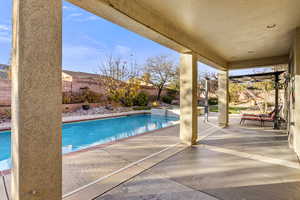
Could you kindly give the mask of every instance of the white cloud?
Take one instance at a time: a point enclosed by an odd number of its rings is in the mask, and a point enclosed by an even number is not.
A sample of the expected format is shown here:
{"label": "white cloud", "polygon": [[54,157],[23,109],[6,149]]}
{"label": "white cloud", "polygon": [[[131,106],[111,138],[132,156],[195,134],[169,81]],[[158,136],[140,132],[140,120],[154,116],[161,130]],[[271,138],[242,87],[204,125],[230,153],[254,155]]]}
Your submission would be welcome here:
{"label": "white cloud", "polygon": [[115,48],[115,52],[121,56],[125,56],[124,57],[131,55],[129,54],[132,54],[132,51],[129,47],[121,45],[116,45]]}
{"label": "white cloud", "polygon": [[64,5],[63,8],[65,10],[74,10],[76,8],[73,7]]}
{"label": "white cloud", "polygon": [[84,15],[81,13],[73,13],[69,15],[68,14],[68,18],[74,18],[79,17]]}
{"label": "white cloud", "polygon": [[70,69],[81,71],[82,71],[81,67],[82,68],[86,69],[87,71],[91,71],[96,70],[99,63],[99,59],[101,55],[102,51],[98,49],[91,46],[83,45],[76,45],[64,44],[63,47],[63,63],[64,67],[68,67]]}
{"label": "white cloud", "polygon": [[94,21],[99,19],[99,17],[94,15],[86,15],[80,12],[75,12],[77,13],[72,13],[67,16],[66,19],[70,20],[70,19],[74,21],[79,22]]}
{"label": "white cloud", "polygon": [[99,55],[100,52],[101,54],[101,51],[96,48],[92,47],[93,46],[77,45],[64,45],[63,47],[63,51],[64,55],[74,58],[79,57],[89,57],[97,55]]}
{"label": "white cloud", "polygon": [[10,43],[11,42],[11,38],[7,36],[1,36],[0,34],[0,43]]}
{"label": "white cloud", "polygon": [[0,42],[3,43],[10,43],[11,41],[11,32],[9,26],[4,24],[0,24]]}
{"label": "white cloud", "polygon": [[97,16],[89,16],[81,20],[86,21],[92,21],[97,20],[100,18]]}
{"label": "white cloud", "polygon": [[81,39],[88,42],[94,46],[97,46],[97,49],[102,49],[100,50],[105,51],[107,48],[107,46],[98,39],[98,40],[88,35],[85,34],[81,36]]}
{"label": "white cloud", "polygon": [[10,30],[8,26],[3,24],[0,24],[0,31],[9,31]]}

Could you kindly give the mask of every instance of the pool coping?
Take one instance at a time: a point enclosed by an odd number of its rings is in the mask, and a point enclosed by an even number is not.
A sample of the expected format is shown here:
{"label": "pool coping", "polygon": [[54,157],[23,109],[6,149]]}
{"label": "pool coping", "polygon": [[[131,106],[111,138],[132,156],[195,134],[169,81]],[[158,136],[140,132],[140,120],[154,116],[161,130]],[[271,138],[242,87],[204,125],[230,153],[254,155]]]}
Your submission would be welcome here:
{"label": "pool coping", "polygon": [[[65,153],[67,154],[62,154],[62,156],[70,156],[86,152],[96,150],[102,149],[106,147],[114,144],[119,143],[123,141],[137,137],[142,136],[153,133],[159,131],[174,127],[178,125],[179,123],[179,121],[175,122],[173,124],[166,127],[161,128],[149,131],[139,134],[131,136],[124,138],[122,138],[112,141],[101,144],[95,145],[82,149],[73,152]],[[140,113],[125,114],[112,117],[104,116],[106,117],[101,118],[87,119],[78,121],[74,121],[64,122],[65,123],[69,123],[94,120],[110,118],[125,116],[131,115],[142,114],[151,114],[151,112],[138,112]],[[0,170],[0,177],[5,176],[11,174],[11,170],[13,169],[8,169],[6,170]]]}
{"label": "pool coping", "polygon": [[[116,113],[103,114],[87,115],[73,116],[69,116],[65,117],[65,119],[62,118],[62,124],[66,124],[70,123],[86,121],[102,119],[119,117],[131,115],[142,114],[151,114],[151,110],[144,110],[140,111],[132,111]],[[0,133],[6,131],[11,131],[11,125],[8,127],[4,127],[6,128],[0,127]],[[77,117],[80,119],[69,119],[67,118]]]}

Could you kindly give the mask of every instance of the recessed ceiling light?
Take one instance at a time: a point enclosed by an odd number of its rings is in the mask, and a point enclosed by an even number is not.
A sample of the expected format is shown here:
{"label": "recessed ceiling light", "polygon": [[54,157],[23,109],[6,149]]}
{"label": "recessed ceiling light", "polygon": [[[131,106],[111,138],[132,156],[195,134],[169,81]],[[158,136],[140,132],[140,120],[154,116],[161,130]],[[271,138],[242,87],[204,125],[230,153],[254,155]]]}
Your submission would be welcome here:
{"label": "recessed ceiling light", "polygon": [[254,53],[255,53],[255,51],[248,51],[248,53],[251,53],[249,54]]}
{"label": "recessed ceiling light", "polygon": [[276,24],[271,24],[266,26],[268,27],[266,28],[271,29],[276,27]]}

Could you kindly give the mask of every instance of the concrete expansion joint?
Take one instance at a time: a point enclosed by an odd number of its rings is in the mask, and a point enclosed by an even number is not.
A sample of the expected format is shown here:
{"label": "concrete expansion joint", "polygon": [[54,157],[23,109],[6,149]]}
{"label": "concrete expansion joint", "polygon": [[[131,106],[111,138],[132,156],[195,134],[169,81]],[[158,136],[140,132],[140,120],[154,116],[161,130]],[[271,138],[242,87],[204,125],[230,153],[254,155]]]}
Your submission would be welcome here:
{"label": "concrete expansion joint", "polygon": [[235,156],[247,159],[251,159],[257,161],[274,165],[278,165],[290,168],[292,168],[300,170],[300,164],[295,162],[291,162],[291,161],[274,158],[269,157],[262,155],[249,153],[232,149],[230,149],[222,147],[215,146],[213,145],[202,144],[200,145],[206,149],[217,152]]}
{"label": "concrete expansion joint", "polygon": [[[88,184],[68,193],[68,194],[63,195],[63,199],[69,199],[69,198],[73,199],[72,196],[84,190],[88,190],[89,188],[90,187],[113,176],[117,175],[122,172],[133,167],[135,167],[139,168],[139,171],[134,175],[127,179],[120,182],[120,184],[131,179],[136,176],[145,171],[153,167],[163,161],[177,154],[187,148],[187,146],[185,145],[181,145],[181,143],[179,142],[164,149],[158,152],[152,154],[148,156],[137,161],[131,163],[122,168],[115,171]],[[143,167],[142,164],[144,161],[149,160],[154,157],[162,155],[164,153],[176,147],[180,147],[178,148],[180,149],[175,152],[171,152],[170,155],[165,156],[160,160],[158,162],[154,161],[152,161],[153,163],[149,166],[151,167]],[[99,193],[100,196],[114,188],[114,187],[111,188],[103,192]]]}
{"label": "concrete expansion joint", "polygon": [[[157,173],[155,174],[149,171],[148,173],[154,176],[157,176],[161,178],[166,179],[171,182],[175,182],[175,183],[184,187],[192,190],[195,191],[205,194],[213,198],[214,198],[213,200],[221,200],[223,200],[217,197],[216,196],[204,191],[197,189],[183,183],[179,182],[175,181],[177,180],[169,179],[171,178],[161,173]],[[175,156],[177,153],[173,155],[168,158]],[[150,169],[153,167],[149,168]],[[209,198],[211,199],[211,200],[213,199]]]}
{"label": "concrete expansion joint", "polygon": [[9,200],[9,197],[8,190],[5,178],[4,174],[1,178],[1,171],[0,173],[0,177],[3,182],[3,184],[5,195],[7,200]]}
{"label": "concrete expansion joint", "polygon": [[[128,163],[131,163],[131,161],[124,158],[120,156],[114,156],[117,158]],[[102,149],[100,149],[110,155],[112,154],[104,148]]]}

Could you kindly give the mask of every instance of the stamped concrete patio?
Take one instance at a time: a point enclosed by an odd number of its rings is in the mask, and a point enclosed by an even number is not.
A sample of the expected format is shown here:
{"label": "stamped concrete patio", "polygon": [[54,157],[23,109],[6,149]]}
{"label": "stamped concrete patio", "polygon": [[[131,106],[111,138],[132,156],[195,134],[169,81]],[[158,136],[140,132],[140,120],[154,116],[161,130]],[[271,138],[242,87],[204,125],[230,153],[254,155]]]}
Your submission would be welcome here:
{"label": "stamped concrete patio", "polygon": [[[227,200],[256,199],[288,200],[297,199],[300,194],[300,166],[294,152],[288,147],[287,136],[283,131],[274,131],[270,128],[260,129],[254,123],[242,128],[238,124],[239,117],[231,117],[231,126],[226,129],[221,129],[216,126],[217,118],[212,116],[209,123],[203,123],[203,119],[199,118],[199,131],[200,142],[192,147],[179,144],[179,129],[178,125],[135,137],[105,146],[101,146],[89,150],[71,154],[63,157],[63,185],[64,199],[89,199],[97,197],[97,200],[142,199],[175,199],[223,199]],[[3,183],[4,179],[10,194],[10,175],[6,175],[1,179],[0,192],[0,199],[7,200]]]}

